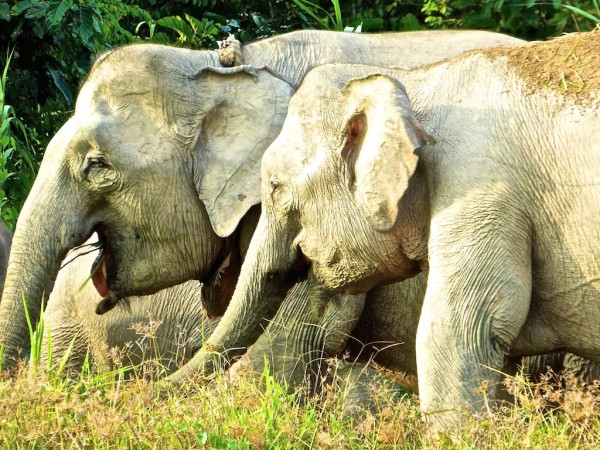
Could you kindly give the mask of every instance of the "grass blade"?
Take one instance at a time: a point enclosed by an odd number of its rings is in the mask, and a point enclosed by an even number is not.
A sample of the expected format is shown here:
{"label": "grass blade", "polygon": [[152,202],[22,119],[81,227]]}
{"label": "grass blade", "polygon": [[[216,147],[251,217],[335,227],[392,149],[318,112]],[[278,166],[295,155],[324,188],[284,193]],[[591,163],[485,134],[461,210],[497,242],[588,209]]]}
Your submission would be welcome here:
{"label": "grass blade", "polygon": [[598,24],[600,23],[600,17],[597,17],[580,9],[581,8],[574,7],[570,5],[562,4],[561,6],[569,10],[590,20]]}

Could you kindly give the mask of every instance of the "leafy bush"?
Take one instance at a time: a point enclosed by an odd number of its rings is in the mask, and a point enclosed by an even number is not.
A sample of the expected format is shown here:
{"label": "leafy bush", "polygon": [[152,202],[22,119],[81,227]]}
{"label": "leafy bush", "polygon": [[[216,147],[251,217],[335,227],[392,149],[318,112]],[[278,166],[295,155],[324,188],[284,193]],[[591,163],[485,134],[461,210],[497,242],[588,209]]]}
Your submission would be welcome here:
{"label": "leafy bush", "polygon": [[596,0],[576,1],[567,3],[560,0],[543,1],[529,0],[425,0],[421,11],[425,15],[424,22],[431,27],[461,28],[468,29],[488,29],[509,34],[529,40],[538,40],[557,35],[564,31],[583,31],[592,29],[595,24],[586,17],[573,13],[577,10],[587,12],[595,11]]}
{"label": "leafy bush", "polygon": [[[14,191],[19,192],[19,198],[24,200],[32,185],[38,166],[38,161],[28,142],[28,130],[22,121],[18,119],[12,106],[6,103],[6,87],[7,73],[12,55],[9,55],[0,78],[0,191],[2,219],[12,227],[16,221],[21,205],[10,203],[6,195],[5,189],[10,189],[11,185],[15,185]],[[15,132],[20,133],[20,137]]]}
{"label": "leafy bush", "polygon": [[[71,113],[75,95],[96,55],[112,47],[133,42],[147,41],[196,48],[200,47],[215,48],[216,42],[233,32],[243,42],[301,28],[350,29],[358,31],[403,31],[432,28],[476,28],[498,31],[529,39],[542,39],[562,32],[589,29],[597,23],[600,12],[597,0],[571,0],[568,4],[561,0],[422,0],[411,2],[396,0],[203,0],[174,0],[167,2],[154,0],[0,0],[0,49],[10,49],[12,57],[9,75],[3,77],[2,104],[11,105],[2,115],[3,124],[7,124],[2,137],[0,165],[1,216],[11,228],[30,188],[43,153],[50,139]],[[0,68],[8,67],[8,52],[0,55]]]}

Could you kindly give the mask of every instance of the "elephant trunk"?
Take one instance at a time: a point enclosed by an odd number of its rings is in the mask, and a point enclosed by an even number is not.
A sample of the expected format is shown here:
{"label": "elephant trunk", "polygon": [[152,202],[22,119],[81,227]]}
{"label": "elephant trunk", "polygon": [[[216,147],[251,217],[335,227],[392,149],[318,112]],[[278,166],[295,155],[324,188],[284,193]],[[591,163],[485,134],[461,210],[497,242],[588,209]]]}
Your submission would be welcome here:
{"label": "elephant trunk", "polygon": [[[0,304],[0,348],[4,349],[4,368],[12,367],[30,346],[30,338],[24,302],[31,322],[34,327],[39,319],[43,297],[51,292],[61,262],[69,249],[82,242],[90,232],[82,229],[79,218],[66,216],[64,205],[58,208],[45,193],[57,192],[38,177],[33,189],[26,202],[19,218],[13,240],[7,272],[6,281]],[[73,201],[70,205],[73,212],[82,210]]]}
{"label": "elephant trunk", "polygon": [[229,365],[231,359],[241,354],[256,341],[266,326],[262,321],[271,319],[282,303],[288,291],[298,279],[297,273],[272,269],[283,266],[275,263],[277,250],[271,248],[276,240],[267,238],[266,220],[262,214],[242,267],[240,277],[229,305],[218,326],[199,352],[187,364],[167,379],[172,383],[181,384],[190,376],[196,374],[209,375],[219,366]]}

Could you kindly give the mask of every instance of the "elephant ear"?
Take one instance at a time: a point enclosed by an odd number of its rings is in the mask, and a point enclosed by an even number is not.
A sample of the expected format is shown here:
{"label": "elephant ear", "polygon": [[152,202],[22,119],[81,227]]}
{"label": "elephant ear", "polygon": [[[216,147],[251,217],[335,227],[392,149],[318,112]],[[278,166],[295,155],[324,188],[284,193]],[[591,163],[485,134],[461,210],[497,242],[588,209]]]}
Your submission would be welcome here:
{"label": "elephant ear", "polygon": [[414,150],[434,141],[424,131],[415,116],[403,85],[397,80],[388,76],[377,74],[350,80],[341,92],[348,101],[348,107],[343,134],[344,140],[341,155],[348,167],[350,189],[357,203],[371,225],[379,231],[387,231],[396,223],[399,201],[408,187],[409,181],[417,166],[418,157]]}
{"label": "elephant ear", "polygon": [[241,219],[252,206],[260,202],[261,161],[263,153],[280,132],[287,112],[287,107],[293,92],[292,86],[269,69],[240,66],[232,68],[212,68],[203,70],[195,76],[201,86],[196,86],[203,95],[202,102],[212,106],[202,118],[194,150],[194,181],[199,197],[204,204],[214,230],[221,237],[229,236],[236,228]]}

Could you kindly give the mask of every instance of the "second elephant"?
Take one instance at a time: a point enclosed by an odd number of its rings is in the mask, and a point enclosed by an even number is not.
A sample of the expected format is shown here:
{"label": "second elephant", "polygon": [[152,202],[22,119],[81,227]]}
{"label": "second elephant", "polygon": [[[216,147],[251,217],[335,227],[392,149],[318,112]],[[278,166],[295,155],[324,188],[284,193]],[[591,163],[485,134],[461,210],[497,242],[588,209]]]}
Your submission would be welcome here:
{"label": "second elephant", "polygon": [[[267,294],[293,284],[293,277],[315,277],[330,290],[348,293],[365,292],[377,284],[405,279],[428,269],[428,283],[419,321],[416,344],[421,409],[439,427],[455,425],[465,404],[475,411],[485,408],[477,389],[484,383],[490,386],[487,398],[493,399],[500,393],[500,373],[507,358],[566,350],[598,362],[600,347],[600,234],[600,197],[596,186],[600,177],[600,75],[596,69],[600,46],[597,32],[563,37],[550,42],[474,51],[438,64],[411,70],[384,70],[376,67],[335,65],[313,69],[292,99],[282,132],[265,153],[262,165],[262,212],[231,303],[209,341],[211,350],[243,346],[238,327],[252,327],[252,316],[263,310]],[[565,91],[557,80],[565,77],[562,60],[574,64],[567,75],[581,80],[582,89]],[[203,348],[190,363],[200,371],[208,371],[211,357]],[[237,330],[232,340],[228,328]]]}

